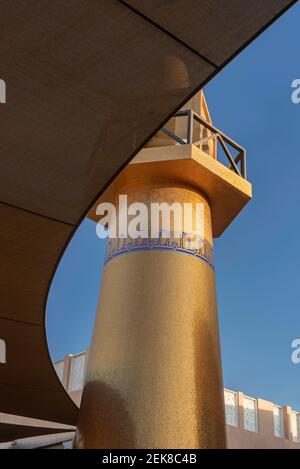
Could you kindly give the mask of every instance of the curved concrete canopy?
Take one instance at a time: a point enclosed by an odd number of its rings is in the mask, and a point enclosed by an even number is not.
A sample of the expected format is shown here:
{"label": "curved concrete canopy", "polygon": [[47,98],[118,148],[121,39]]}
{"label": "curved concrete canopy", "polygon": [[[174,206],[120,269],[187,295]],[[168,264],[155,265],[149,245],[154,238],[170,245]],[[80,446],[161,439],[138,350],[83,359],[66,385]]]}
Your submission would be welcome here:
{"label": "curved concrete canopy", "polygon": [[[66,433],[66,430],[51,429],[35,427],[26,426],[11,424],[1,424],[0,429],[0,441],[2,442],[13,441],[19,439],[27,438],[45,435],[55,434],[62,433]],[[70,432],[70,439],[71,439],[74,432]]]}
{"label": "curved concrete canopy", "polygon": [[[13,415],[3,414],[0,413],[0,442],[6,442],[20,439],[45,435],[54,435],[65,434],[70,436],[74,431],[74,427],[61,424],[53,423],[40,420],[26,418]],[[2,449],[1,444],[0,449]]]}
{"label": "curved concrete canopy", "polygon": [[[67,243],[92,204],[111,181],[168,118],[252,39],[295,2],[285,0],[251,1],[227,0],[226,4],[217,0],[175,0],[171,2],[152,1],[82,0],[2,0],[0,4],[0,70],[7,87],[7,103],[0,106],[1,125],[0,194],[1,225],[0,230],[1,263],[0,268],[0,338],[5,341],[7,349],[7,364],[0,364],[0,411],[69,424],[76,424],[77,409],[61,385],[51,364],[45,337],[45,308],[48,291],[57,265]],[[1,439],[5,438],[5,429],[2,428]]]}

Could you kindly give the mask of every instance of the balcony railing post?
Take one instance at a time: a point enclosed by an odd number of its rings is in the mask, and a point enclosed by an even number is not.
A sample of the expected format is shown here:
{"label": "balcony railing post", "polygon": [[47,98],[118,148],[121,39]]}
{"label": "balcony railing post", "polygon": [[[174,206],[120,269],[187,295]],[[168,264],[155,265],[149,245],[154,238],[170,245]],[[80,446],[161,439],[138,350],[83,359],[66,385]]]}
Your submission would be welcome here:
{"label": "balcony railing post", "polygon": [[244,148],[241,153],[241,173],[242,177],[246,179],[246,171],[247,173],[246,166],[246,151]]}
{"label": "balcony railing post", "polygon": [[192,144],[193,142],[193,110],[188,110],[188,112],[187,117],[188,115],[187,124],[187,142],[188,144]]}

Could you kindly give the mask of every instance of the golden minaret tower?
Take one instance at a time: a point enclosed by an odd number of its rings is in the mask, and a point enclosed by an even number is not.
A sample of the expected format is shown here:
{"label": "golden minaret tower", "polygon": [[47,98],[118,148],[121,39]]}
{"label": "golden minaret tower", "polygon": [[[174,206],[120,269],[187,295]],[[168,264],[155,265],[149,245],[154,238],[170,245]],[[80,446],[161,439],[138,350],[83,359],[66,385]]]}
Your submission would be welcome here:
{"label": "golden minaret tower", "polygon": [[[204,208],[204,242],[198,250],[183,236],[179,240],[170,232],[170,239],[109,239],[92,343],[89,355],[86,379],[76,437],[75,446],[79,448],[225,448],[226,442],[223,390],[213,255],[213,239],[221,234],[251,198],[251,185],[246,179],[245,150],[213,126],[203,93],[200,92],[180,110],[119,175],[97,202],[113,202],[117,208],[119,195],[126,195],[128,204],[143,202],[150,209],[152,203],[202,204]],[[90,212],[89,217],[98,222],[96,206]],[[221,152],[228,164],[221,163]]]}

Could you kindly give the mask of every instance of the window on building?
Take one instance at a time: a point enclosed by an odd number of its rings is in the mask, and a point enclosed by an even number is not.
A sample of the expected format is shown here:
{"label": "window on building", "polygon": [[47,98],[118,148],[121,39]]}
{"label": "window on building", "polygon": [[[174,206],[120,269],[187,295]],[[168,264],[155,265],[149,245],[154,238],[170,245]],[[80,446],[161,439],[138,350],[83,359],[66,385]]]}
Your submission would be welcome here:
{"label": "window on building", "polygon": [[237,427],[238,425],[238,410],[237,393],[229,390],[224,389],[225,410],[226,420],[226,424]]}
{"label": "window on building", "polygon": [[248,431],[257,432],[258,430],[258,424],[257,407],[257,403],[256,399],[244,396],[243,402],[244,418],[244,429]]}
{"label": "window on building", "polygon": [[283,411],[282,407],[278,406],[273,406],[273,415],[274,431],[274,435],[279,438],[283,438],[284,436],[284,430],[283,415]]}
{"label": "window on building", "polygon": [[290,417],[290,421],[292,440],[295,442],[300,442],[300,416],[298,412],[296,412],[292,411]]}

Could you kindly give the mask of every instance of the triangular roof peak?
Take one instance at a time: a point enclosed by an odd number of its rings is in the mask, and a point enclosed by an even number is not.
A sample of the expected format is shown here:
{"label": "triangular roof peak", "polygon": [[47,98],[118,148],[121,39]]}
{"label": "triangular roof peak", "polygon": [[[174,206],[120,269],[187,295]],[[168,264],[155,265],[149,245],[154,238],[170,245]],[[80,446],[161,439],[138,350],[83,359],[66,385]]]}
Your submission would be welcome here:
{"label": "triangular roof peak", "polygon": [[195,113],[199,114],[202,118],[211,124],[212,124],[212,122],[207,103],[203,90],[199,90],[182,108],[182,110],[192,109]]}

